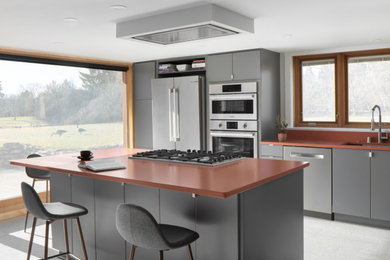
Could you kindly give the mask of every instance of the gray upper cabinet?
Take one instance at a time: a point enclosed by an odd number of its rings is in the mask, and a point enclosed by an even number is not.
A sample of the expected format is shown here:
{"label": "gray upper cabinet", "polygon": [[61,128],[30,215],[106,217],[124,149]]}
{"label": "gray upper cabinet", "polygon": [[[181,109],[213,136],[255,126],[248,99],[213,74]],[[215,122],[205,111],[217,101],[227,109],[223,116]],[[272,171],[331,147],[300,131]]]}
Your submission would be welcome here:
{"label": "gray upper cabinet", "polygon": [[133,72],[134,110],[134,128],[135,142],[134,147],[136,148],[151,149],[153,145],[152,126],[152,105],[151,82],[155,77],[155,62],[144,62],[140,63],[135,63],[133,66]]}
{"label": "gray upper cabinet", "polygon": [[213,55],[209,55],[207,58],[207,78],[209,82],[218,81],[243,80],[256,80],[260,79],[260,50],[253,50],[251,51],[247,51],[230,53]]}
{"label": "gray upper cabinet", "polygon": [[333,149],[333,209],[335,213],[343,214],[361,217],[370,218],[370,159],[369,155],[370,151],[364,150],[340,149]]}
{"label": "gray upper cabinet", "polygon": [[208,81],[212,82],[213,81],[226,81],[231,80],[231,76],[233,72],[232,69],[232,55],[233,54],[230,53],[226,54],[209,55],[206,59],[207,66],[206,67],[206,73]]}
{"label": "gray upper cabinet", "polygon": [[332,212],[332,174],[331,169],[332,151],[331,149],[321,148],[295,147],[284,147],[284,159],[289,160],[309,162],[310,166],[304,169],[304,209],[306,210],[331,214]]}
{"label": "gray upper cabinet", "polygon": [[373,155],[371,159],[371,218],[376,219],[390,221],[390,205],[389,201],[390,195],[390,174],[389,170],[390,166],[390,151],[372,151]]}
{"label": "gray upper cabinet", "polygon": [[253,50],[255,51],[251,51],[239,52],[233,53],[233,79],[236,80],[247,80],[251,79],[255,80],[260,79],[260,51],[258,50]]}
{"label": "gray upper cabinet", "polygon": [[147,99],[151,99],[151,79],[155,78],[155,62],[145,62],[141,63],[135,63],[133,67],[133,71],[134,85],[133,83],[134,91],[134,99],[139,100]]}

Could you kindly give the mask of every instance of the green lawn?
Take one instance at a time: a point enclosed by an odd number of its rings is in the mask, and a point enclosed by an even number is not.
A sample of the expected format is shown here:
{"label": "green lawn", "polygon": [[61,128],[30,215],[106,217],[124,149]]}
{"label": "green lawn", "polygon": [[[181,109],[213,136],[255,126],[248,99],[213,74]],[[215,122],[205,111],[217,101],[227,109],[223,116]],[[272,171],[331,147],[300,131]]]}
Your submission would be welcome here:
{"label": "green lawn", "polygon": [[[106,146],[117,146],[123,144],[123,126],[122,122],[115,123],[93,124],[75,125],[45,126],[31,126],[28,124],[29,118],[17,118],[17,122],[16,127],[7,120],[0,118],[0,148],[5,143],[9,143],[16,142],[41,147],[48,150],[74,150],[91,149]],[[13,128],[4,128],[7,124]],[[66,132],[58,134],[61,130]],[[32,117],[30,121],[34,121]]]}

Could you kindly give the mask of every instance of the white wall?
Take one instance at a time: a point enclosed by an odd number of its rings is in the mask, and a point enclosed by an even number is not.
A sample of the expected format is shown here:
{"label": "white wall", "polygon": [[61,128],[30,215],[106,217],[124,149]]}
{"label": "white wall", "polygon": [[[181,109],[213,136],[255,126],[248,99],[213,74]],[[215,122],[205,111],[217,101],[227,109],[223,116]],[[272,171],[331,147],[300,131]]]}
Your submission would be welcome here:
{"label": "white wall", "polygon": [[296,52],[281,53],[281,62],[280,60],[281,68],[281,116],[285,118],[289,124],[289,126],[293,126],[293,77],[292,58],[293,56],[314,54],[329,53],[342,52],[364,50],[390,48],[390,43],[384,43],[380,44],[374,44],[362,46],[356,46],[339,48],[327,49],[315,50]]}

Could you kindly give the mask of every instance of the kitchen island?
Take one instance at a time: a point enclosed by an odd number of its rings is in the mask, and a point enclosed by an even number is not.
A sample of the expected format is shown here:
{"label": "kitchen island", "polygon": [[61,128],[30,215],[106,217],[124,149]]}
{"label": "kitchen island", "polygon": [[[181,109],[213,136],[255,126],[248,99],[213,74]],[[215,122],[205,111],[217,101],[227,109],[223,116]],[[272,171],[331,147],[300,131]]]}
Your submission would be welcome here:
{"label": "kitchen island", "polygon": [[[247,158],[233,163],[213,167],[174,163],[128,159],[128,156],[142,150],[134,149],[117,148],[94,151],[95,160],[109,158],[125,165],[127,169],[114,171],[94,172],[77,167],[78,163],[77,154],[70,154],[11,161],[11,164],[48,170],[53,172],[51,197],[53,201],[67,201],[82,204],[88,208],[89,214],[81,218],[84,231],[89,259],[127,259],[129,247],[116,231],[115,222],[115,208],[120,203],[134,203],[142,206],[149,210],[158,222],[179,225],[195,230],[200,234],[200,238],[193,245],[195,259],[205,260],[212,259],[268,259],[303,259],[303,182],[302,169],[308,166],[308,163]],[[53,246],[61,251],[65,250],[61,223],[53,225]],[[187,252],[184,248],[166,252],[166,259],[187,259]],[[71,251],[77,256],[82,256],[79,239],[76,232],[72,232]],[[157,258],[156,252],[140,249],[136,252],[136,259],[150,259]]]}

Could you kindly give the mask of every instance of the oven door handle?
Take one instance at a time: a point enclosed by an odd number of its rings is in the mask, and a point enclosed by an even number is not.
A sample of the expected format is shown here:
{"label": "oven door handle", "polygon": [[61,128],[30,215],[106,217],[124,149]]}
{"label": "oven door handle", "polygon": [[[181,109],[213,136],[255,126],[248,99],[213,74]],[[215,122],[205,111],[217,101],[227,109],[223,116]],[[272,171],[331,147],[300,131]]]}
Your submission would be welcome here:
{"label": "oven door handle", "polygon": [[247,133],[223,133],[217,132],[219,133],[211,132],[210,131],[210,136],[225,137],[247,137],[252,138],[256,136],[256,134],[255,132]]}
{"label": "oven door handle", "polygon": [[256,99],[256,94],[234,94],[230,95],[210,95],[210,100],[252,100]]}

